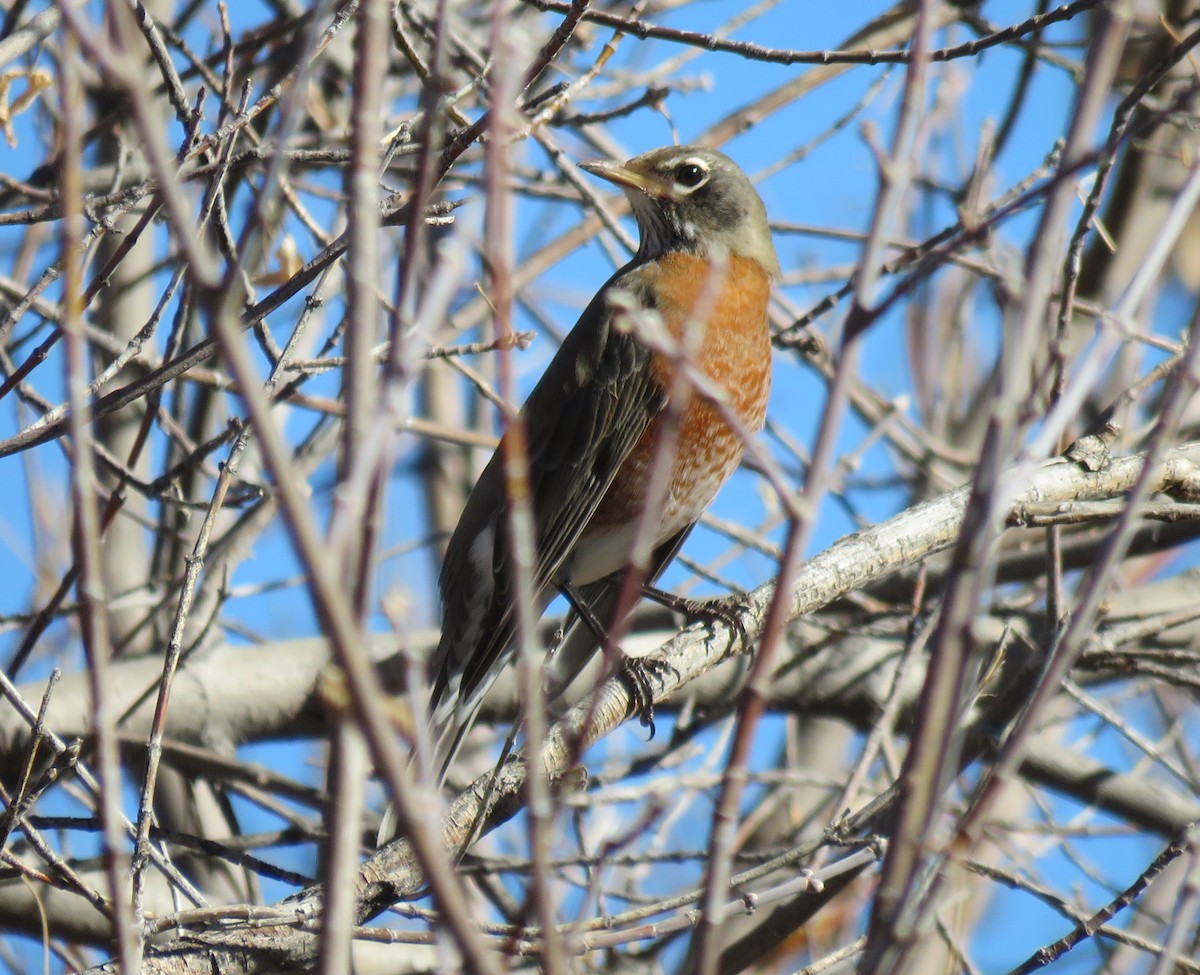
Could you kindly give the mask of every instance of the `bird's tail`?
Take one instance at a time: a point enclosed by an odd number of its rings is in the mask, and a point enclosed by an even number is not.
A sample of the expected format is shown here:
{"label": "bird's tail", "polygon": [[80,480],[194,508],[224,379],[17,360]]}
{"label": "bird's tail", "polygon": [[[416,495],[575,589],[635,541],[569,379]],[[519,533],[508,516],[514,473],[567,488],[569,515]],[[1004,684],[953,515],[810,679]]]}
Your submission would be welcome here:
{"label": "bird's tail", "polygon": [[[436,706],[432,719],[432,739],[433,745],[432,766],[436,774],[435,786],[440,789],[465,740],[475,721],[482,702],[482,695],[478,694],[475,700],[460,702],[456,695],[446,695]],[[398,822],[394,804],[389,802],[383,813],[377,836],[377,847],[381,847],[398,836]],[[416,755],[410,759],[410,768],[416,765]]]}
{"label": "bird's tail", "polygon": [[448,697],[440,702],[433,715],[433,766],[436,771],[436,780],[439,787],[443,786],[449,770],[455,761],[467,735],[473,727],[482,703],[483,694],[477,694],[465,701],[458,699],[457,695]]}

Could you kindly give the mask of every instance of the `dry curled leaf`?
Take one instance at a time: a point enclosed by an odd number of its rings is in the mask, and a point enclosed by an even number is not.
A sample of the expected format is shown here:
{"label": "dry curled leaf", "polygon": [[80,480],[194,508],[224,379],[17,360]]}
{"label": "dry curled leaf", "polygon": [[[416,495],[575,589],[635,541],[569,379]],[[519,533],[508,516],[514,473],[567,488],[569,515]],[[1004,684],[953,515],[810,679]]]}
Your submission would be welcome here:
{"label": "dry curled leaf", "polygon": [[[17,139],[12,123],[13,118],[31,107],[40,93],[52,85],[52,77],[48,72],[38,69],[13,69],[0,74],[0,127],[10,148],[17,147]],[[24,80],[27,86],[20,94],[10,100],[10,90],[14,81]]]}

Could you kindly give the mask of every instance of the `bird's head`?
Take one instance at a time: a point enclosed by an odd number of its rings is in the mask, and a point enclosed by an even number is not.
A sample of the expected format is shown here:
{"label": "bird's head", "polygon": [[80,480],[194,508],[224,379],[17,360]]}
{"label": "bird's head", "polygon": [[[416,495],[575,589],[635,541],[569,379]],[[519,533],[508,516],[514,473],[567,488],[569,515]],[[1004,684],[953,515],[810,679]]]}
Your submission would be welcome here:
{"label": "bird's head", "polygon": [[580,167],[619,186],[629,199],[642,236],[637,257],[647,261],[670,251],[681,250],[715,260],[738,256],[756,260],[772,279],[780,276],[780,267],[774,250],[764,205],[749,178],[730,158],[715,150],[687,146],[673,146],[653,150],[620,164],[606,161],[584,162]]}

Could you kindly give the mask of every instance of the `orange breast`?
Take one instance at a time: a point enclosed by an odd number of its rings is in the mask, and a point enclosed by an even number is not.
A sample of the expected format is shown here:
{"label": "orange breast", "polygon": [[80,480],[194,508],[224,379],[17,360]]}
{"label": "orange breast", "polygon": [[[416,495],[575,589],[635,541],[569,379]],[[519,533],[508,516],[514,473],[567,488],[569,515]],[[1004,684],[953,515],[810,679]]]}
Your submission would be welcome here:
{"label": "orange breast", "polygon": [[[735,256],[722,268],[692,255],[672,253],[643,267],[647,287],[656,295],[657,309],[672,337],[695,348],[693,364],[723,391],[726,404],[748,430],[759,430],[765,418],[771,375],[771,349],[768,323],[769,277],[757,262]],[[744,445],[712,400],[690,391],[678,417],[667,495],[662,504],[656,542],[665,540],[698,518],[743,457]],[[646,498],[651,466],[668,421],[662,414],[654,420],[624,463],[584,535],[638,519]],[[664,357],[655,357],[656,379],[670,391],[675,367]],[[684,337],[686,329],[701,329],[701,335]]]}

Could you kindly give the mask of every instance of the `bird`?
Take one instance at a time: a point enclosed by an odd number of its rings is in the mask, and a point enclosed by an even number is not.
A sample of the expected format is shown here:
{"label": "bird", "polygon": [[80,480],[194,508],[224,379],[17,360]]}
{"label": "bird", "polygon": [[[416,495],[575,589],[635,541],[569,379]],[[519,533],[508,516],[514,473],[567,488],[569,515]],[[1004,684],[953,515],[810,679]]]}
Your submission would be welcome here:
{"label": "bird", "polygon": [[[669,451],[667,484],[647,521],[652,550],[639,582],[646,587],[655,581],[744,455],[744,435],[725,419],[731,410],[745,430],[758,431],[765,420],[771,381],[770,290],[780,271],[764,204],[749,177],[728,157],[715,149],[669,145],[622,162],[581,162],[582,169],[619,187],[628,199],[639,230],[639,247],[631,260],[608,279],[584,310],[525,401],[519,415],[527,459],[534,562],[531,572],[535,613],[540,616],[557,594],[566,593],[587,620],[572,652],[560,645],[559,688],[570,682],[601,640],[588,630],[620,622],[603,617],[612,611],[645,507],[656,451]],[[490,687],[516,652],[517,611],[505,463],[508,432],[479,476],[447,545],[439,578],[443,625],[439,643],[430,660],[434,759],[442,782]],[[679,359],[661,342],[648,341],[638,318],[653,319],[711,385],[706,396],[688,383]]]}

